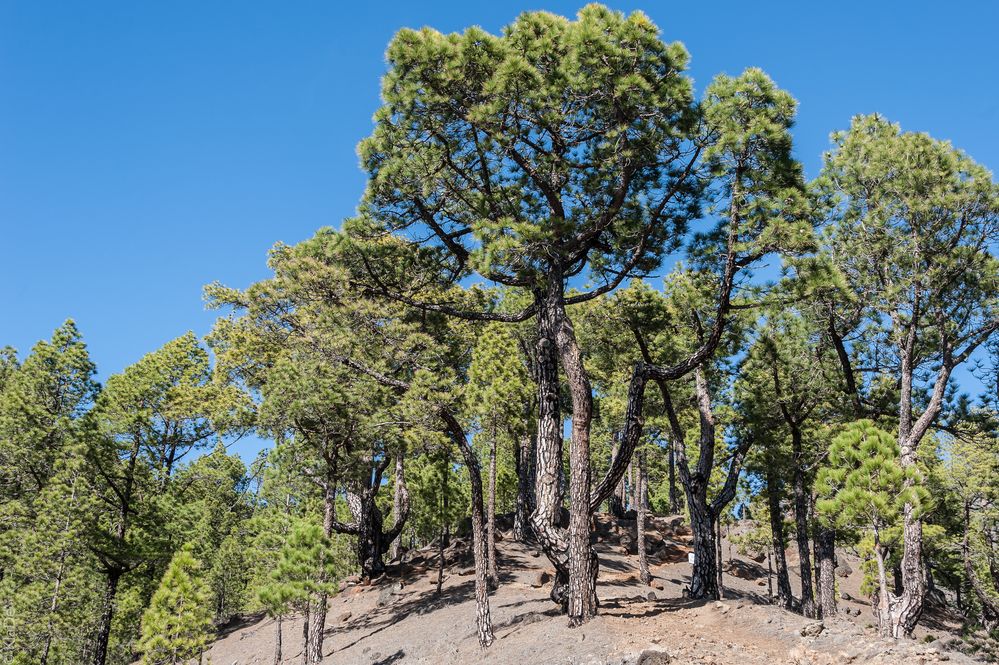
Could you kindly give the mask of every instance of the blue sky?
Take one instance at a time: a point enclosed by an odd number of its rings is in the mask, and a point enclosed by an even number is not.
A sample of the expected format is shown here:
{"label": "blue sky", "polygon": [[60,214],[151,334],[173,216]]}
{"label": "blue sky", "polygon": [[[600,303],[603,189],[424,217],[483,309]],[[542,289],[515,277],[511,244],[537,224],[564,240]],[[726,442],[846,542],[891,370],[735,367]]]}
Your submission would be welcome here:
{"label": "blue sky", "polygon": [[[214,316],[202,308],[201,287],[214,280],[241,287],[266,276],[266,251],[275,241],[296,242],[352,213],[364,185],[354,147],[370,131],[387,42],[398,28],[428,25],[451,32],[475,23],[494,32],[524,10],[541,8],[572,16],[579,2],[168,2],[0,2],[0,303],[0,341],[24,352],[69,316],[78,321],[104,378],[185,331],[208,332]],[[799,2],[609,3],[619,10],[643,9],[662,28],[664,39],[683,41],[692,54],[691,72],[701,90],[716,72],[735,74],[748,66],[760,66],[800,101],[796,151],[811,176],[816,173],[831,131],[846,127],[852,115],[877,111],[909,128],[952,141],[986,166],[999,167],[999,3],[984,0],[954,3]],[[259,444],[247,441],[235,447],[245,454]]]}

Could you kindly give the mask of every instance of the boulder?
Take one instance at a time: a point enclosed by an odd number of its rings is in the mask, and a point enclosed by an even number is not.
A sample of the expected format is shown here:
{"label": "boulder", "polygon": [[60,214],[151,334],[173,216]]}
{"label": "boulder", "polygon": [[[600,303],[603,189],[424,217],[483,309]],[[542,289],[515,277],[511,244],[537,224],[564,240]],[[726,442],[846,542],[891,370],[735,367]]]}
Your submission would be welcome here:
{"label": "boulder", "polygon": [[550,572],[546,571],[538,571],[529,584],[534,588],[540,588],[544,586],[552,580],[552,576]]}
{"label": "boulder", "polygon": [[852,574],[853,570],[849,563],[844,560],[837,565],[835,569],[835,573],[838,577],[845,578]]}
{"label": "boulder", "polygon": [[825,628],[824,623],[820,621],[815,622],[811,622],[804,625],[799,632],[802,637],[816,637],[822,633]]}
{"label": "boulder", "polygon": [[655,650],[644,650],[638,658],[637,665],[668,665],[671,661],[670,657],[666,652]]}

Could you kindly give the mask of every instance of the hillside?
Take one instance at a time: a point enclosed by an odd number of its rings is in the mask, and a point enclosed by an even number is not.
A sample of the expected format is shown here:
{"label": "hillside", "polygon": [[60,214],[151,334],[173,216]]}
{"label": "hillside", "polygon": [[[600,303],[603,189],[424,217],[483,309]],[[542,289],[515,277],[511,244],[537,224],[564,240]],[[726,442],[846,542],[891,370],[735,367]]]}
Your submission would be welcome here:
{"label": "hillside", "polygon": [[[383,578],[368,586],[353,578],[344,582],[341,593],[331,601],[326,645],[327,663],[427,663],[565,664],[570,663],[687,663],[757,665],[784,663],[972,663],[970,658],[951,649],[957,624],[945,615],[927,613],[913,641],[879,640],[871,626],[873,620],[867,600],[859,600],[860,568],[856,559],[840,552],[852,571],[838,579],[841,613],[821,624],[771,606],[767,600],[766,566],[734,553],[729,564],[727,541],[722,544],[726,555],[725,600],[707,603],[684,600],[682,590],[689,583],[690,567],[686,560],[690,535],[679,517],[651,518],[646,537],[658,544],[651,559],[652,588],[639,584],[637,559],[631,539],[635,522],[597,515],[597,546],[601,562],[598,592],[601,603],[600,615],[580,629],[570,629],[548,598],[548,561],[537,550],[505,539],[499,543],[502,584],[489,600],[497,641],[485,652],[477,644],[474,629],[473,577],[467,543],[457,538],[445,552],[446,575],[441,596],[436,595],[436,551],[426,549],[407,553]],[[275,622],[269,618],[251,617],[228,627],[207,654],[216,665],[243,665],[273,663]],[[285,663],[301,663],[300,617],[284,621]]]}

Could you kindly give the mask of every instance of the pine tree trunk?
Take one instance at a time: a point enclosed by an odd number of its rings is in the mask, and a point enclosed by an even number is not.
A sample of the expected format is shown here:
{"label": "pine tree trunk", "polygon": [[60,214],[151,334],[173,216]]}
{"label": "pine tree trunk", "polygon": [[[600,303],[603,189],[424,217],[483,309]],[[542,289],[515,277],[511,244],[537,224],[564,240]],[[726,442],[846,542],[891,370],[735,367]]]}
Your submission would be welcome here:
{"label": "pine tree trunk", "polygon": [[275,648],[274,665],[281,665],[282,657],[282,616],[278,615],[276,618],[276,629]]}
{"label": "pine tree trunk", "polygon": [[715,518],[704,498],[688,493],[687,497],[693,538],[694,560],[689,597],[696,599],[718,599],[719,593],[717,582],[717,549],[714,523]]}
{"label": "pine tree trunk", "polygon": [[310,601],[306,600],[304,608],[302,632],[302,639],[303,643],[302,658],[303,665],[309,665],[310,651],[311,642],[310,641],[310,626],[311,620]]}
{"label": "pine tree trunk", "polygon": [[515,540],[522,543],[527,540],[529,529],[531,480],[531,436],[525,435],[520,437],[516,448],[517,454],[515,459],[518,483],[514,519],[513,536]]}
{"label": "pine tree trunk", "polygon": [[[323,552],[316,582],[319,589],[316,595],[315,609],[311,616],[311,623],[310,633],[307,643],[307,662],[312,663],[322,662],[326,620],[328,608],[328,567],[325,560],[327,553]],[[334,532],[333,524],[335,520],[335,488],[332,475],[328,480],[324,497],[324,514],[323,527],[324,533],[327,538],[331,537]]]}
{"label": "pine tree trunk", "polygon": [[590,431],[593,409],[592,388],[587,375],[571,322],[562,309],[557,339],[562,365],[567,378],[573,405],[571,446],[569,459],[570,467],[568,549],[568,581],[569,585],[568,612],[570,627],[582,625],[595,615],[597,610],[596,585],[598,560],[590,544],[590,502],[591,480],[590,451]]}
{"label": "pine tree trunk", "polygon": [[872,601],[879,624],[879,634],[883,637],[894,637],[896,622],[894,618],[894,603],[888,588],[888,582],[883,550],[880,544],[878,533],[876,528],[874,549],[878,578],[878,588]]}
{"label": "pine tree trunk", "polygon": [[475,590],[478,640],[481,647],[488,647],[494,642],[494,636],[491,624],[489,601],[489,589],[487,551],[485,531],[486,530],[481,472],[478,459],[459,424],[450,414],[445,414],[445,419],[452,442],[458,447],[463,458],[469,475],[471,492],[471,517],[473,553],[475,572]]}
{"label": "pine tree trunk", "polygon": [[791,426],[794,465],[793,476],[794,510],[796,526],[796,540],[800,564],[801,592],[801,611],[804,616],[814,618],[816,613],[812,583],[812,571],[809,546],[808,519],[808,513],[809,501],[805,486],[805,476],[801,430],[796,426]]}
{"label": "pine tree trunk", "polygon": [[555,337],[558,318],[554,300],[559,300],[559,294],[553,292],[562,286],[560,282],[535,298],[539,305],[536,320],[538,337],[536,345],[536,377],[538,392],[538,424],[535,466],[535,508],[531,516],[531,526],[540,546],[556,570],[550,597],[566,611],[568,599],[568,574],[567,545],[564,533],[560,526],[563,494],[561,485],[562,451],[562,422],[559,405],[558,351]]}
{"label": "pine tree trunk", "polygon": [[780,607],[788,610],[792,609],[793,598],[789,580],[789,576],[785,551],[785,536],[783,515],[781,509],[781,488],[774,462],[767,464],[766,472],[767,482],[768,504],[772,537],[772,545],[776,570],[777,584],[776,604]]}
{"label": "pine tree trunk", "polygon": [[489,460],[487,518],[486,522],[487,534],[487,548],[488,552],[487,563],[487,574],[489,582],[492,588],[498,588],[499,582],[496,560],[495,518],[496,506],[496,449],[497,445],[495,428],[494,428],[490,446]]}
{"label": "pine tree trunk", "polygon": [[721,526],[721,519],[720,515],[716,519],[716,563],[717,583],[718,595],[719,599],[724,599],[723,573],[722,533]]}
{"label": "pine tree trunk", "polygon": [[107,652],[109,641],[118,585],[122,572],[116,568],[107,572],[105,591],[102,602],[102,611],[95,639],[95,647],[93,661],[94,665],[105,665],[107,658]]}
{"label": "pine tree trunk", "polygon": [[835,616],[837,612],[837,604],[835,590],[835,533],[833,529],[817,524],[816,548],[815,548],[818,572],[818,603],[822,618],[829,618]]}
{"label": "pine tree trunk", "polygon": [[647,514],[645,497],[647,478],[645,452],[638,452],[637,510],[636,527],[636,539],[638,550],[640,581],[644,584],[649,584],[651,580],[645,538],[645,527]]}
{"label": "pine tree trunk", "polygon": [[[403,509],[404,466],[404,457],[401,452],[397,454],[395,462],[395,478],[393,502],[393,512],[394,526],[398,526]],[[391,556],[393,560],[399,560],[402,541],[401,529],[399,529],[399,534],[393,539],[392,543]]]}

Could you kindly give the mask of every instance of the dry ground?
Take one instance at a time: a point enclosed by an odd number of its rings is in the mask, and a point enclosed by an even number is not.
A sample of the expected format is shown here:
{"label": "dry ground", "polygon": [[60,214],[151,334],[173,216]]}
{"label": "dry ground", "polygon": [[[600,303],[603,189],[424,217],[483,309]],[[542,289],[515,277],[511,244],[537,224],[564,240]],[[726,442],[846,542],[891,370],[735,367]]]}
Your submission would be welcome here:
{"label": "dry ground", "polygon": [[[690,583],[690,565],[685,561],[690,539],[678,518],[653,518],[647,534],[664,542],[652,568],[653,588],[638,583],[637,558],[628,540],[635,522],[598,516],[600,567],[598,591],[601,605],[599,616],[581,628],[569,629],[548,597],[550,583],[538,586],[550,562],[534,548],[507,540],[498,543],[502,582],[490,599],[496,641],[488,650],[479,649],[474,628],[473,578],[466,548],[461,542],[448,549],[446,575],[441,596],[436,594],[436,553],[429,550],[408,553],[405,563],[392,565],[386,578],[373,585],[349,584],[330,603],[324,661],[335,664],[427,664],[490,663],[520,665],[604,663],[652,665],[661,662],[755,665],[793,663],[973,663],[967,656],[946,649],[957,624],[951,617],[928,614],[914,641],[884,641],[875,636],[870,608],[865,600],[840,600],[840,609],[859,610],[859,616],[841,616],[827,621],[818,636],[803,637],[801,630],[813,622],[773,607],[768,603],[765,565],[734,554],[725,579],[725,601],[707,603],[683,599],[683,588]],[[253,616],[228,627],[207,654],[214,665],[266,664],[273,662],[275,621]],[[284,663],[301,663],[301,620],[295,616],[284,621]],[[849,576],[838,578],[839,592],[859,599],[860,567],[856,560],[841,554],[854,570]]]}

